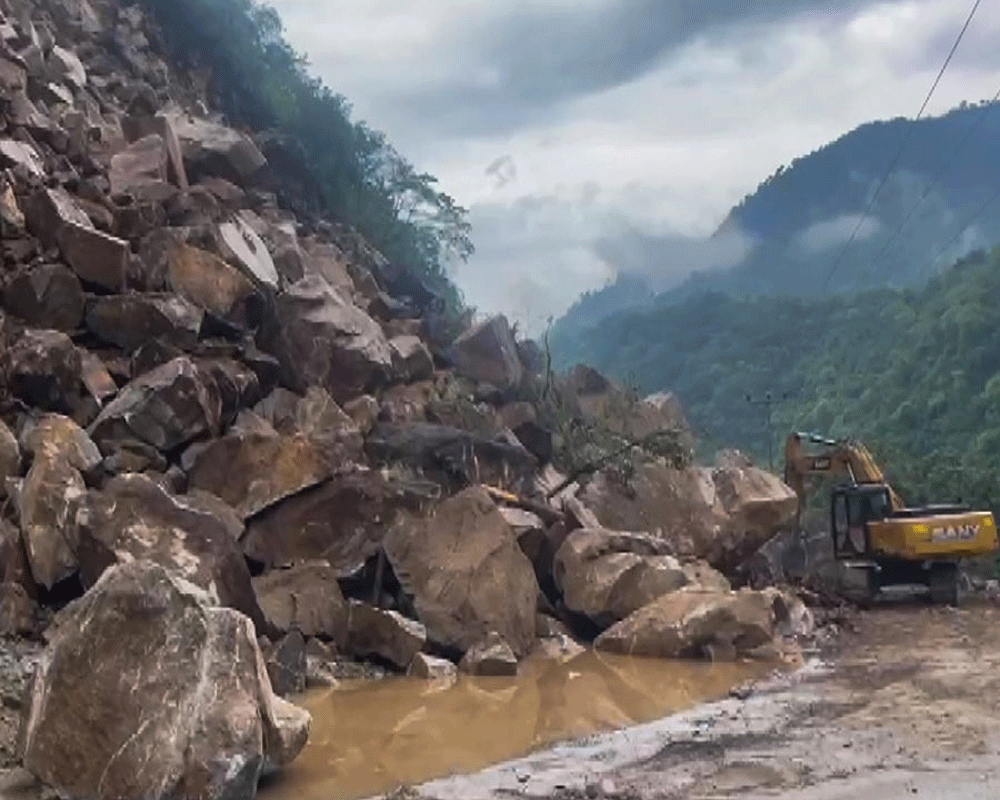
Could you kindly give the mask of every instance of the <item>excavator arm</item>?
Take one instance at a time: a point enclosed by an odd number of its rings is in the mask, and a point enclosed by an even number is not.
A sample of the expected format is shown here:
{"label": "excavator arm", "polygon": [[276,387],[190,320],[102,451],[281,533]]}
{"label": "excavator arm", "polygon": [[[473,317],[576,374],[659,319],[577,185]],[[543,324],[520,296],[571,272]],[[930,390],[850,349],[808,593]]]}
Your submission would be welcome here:
{"label": "excavator arm", "polygon": [[[808,479],[812,476],[846,476],[853,484],[884,484],[888,489],[893,510],[902,510],[905,506],[903,500],[887,482],[884,474],[867,447],[858,441],[848,440],[834,440],[813,434],[793,433],[787,437],[785,449],[785,483],[794,490],[799,499],[799,514],[804,503]],[[820,448],[807,450],[806,443],[820,446]]]}

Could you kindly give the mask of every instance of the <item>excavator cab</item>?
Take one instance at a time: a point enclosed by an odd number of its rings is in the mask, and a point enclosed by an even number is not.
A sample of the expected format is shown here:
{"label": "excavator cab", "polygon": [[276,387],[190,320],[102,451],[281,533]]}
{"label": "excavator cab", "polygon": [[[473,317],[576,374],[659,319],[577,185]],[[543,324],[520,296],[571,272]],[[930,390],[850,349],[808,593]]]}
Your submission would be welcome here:
{"label": "excavator cab", "polygon": [[888,485],[882,484],[851,484],[833,488],[831,495],[831,529],[835,556],[839,559],[850,559],[869,558],[872,554],[868,524],[884,520],[892,515],[893,511]]}

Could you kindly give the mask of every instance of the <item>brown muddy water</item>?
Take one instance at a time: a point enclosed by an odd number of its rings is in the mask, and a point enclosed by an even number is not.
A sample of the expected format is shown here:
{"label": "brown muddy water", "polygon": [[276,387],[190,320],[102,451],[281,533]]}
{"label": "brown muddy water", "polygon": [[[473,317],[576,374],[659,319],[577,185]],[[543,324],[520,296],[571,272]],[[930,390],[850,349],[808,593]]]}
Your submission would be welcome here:
{"label": "brown muddy water", "polygon": [[342,682],[338,687],[310,693],[296,701],[313,713],[313,723],[309,742],[299,757],[276,778],[261,787],[258,796],[264,800],[355,800],[454,774],[474,772],[561,741],[644,723],[726,696],[734,686],[772,673],[775,666],[759,663],[717,664],[626,658],[589,651],[567,661],[530,658],[522,664],[517,678],[462,678],[451,686],[396,676],[376,682]]}

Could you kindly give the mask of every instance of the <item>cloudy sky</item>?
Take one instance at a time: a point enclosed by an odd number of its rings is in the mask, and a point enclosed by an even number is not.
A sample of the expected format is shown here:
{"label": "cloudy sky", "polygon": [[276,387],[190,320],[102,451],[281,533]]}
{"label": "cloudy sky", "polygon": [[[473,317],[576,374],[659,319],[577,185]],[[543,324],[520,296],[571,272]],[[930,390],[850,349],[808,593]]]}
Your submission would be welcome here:
{"label": "cloudy sky", "polygon": [[[712,233],[732,205],[781,165],[824,144],[866,120],[915,115],[971,7],[972,0],[404,0],[270,0],[284,19],[287,37],[331,87],[351,99],[356,116],[387,132],[397,148],[420,168],[438,176],[444,189],[470,209],[477,254],[455,274],[469,302],[481,309],[504,311],[534,331],[548,315],[562,313],[581,291],[602,286],[633,255],[634,243],[664,242],[675,255],[654,277],[664,286],[692,267],[724,266],[740,256],[743,244],[730,236],[705,247],[698,239]],[[1000,84],[1000,3],[985,0],[925,114],[993,96]]]}

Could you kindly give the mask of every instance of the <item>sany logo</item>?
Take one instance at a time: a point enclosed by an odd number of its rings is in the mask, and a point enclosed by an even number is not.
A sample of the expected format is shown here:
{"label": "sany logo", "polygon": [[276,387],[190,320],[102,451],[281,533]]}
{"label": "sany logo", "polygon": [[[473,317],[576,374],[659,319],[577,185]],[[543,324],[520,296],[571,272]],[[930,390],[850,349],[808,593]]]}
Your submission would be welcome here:
{"label": "sany logo", "polygon": [[951,526],[934,528],[931,532],[931,541],[966,541],[973,540],[978,536],[980,528],[979,524],[967,524],[965,525]]}

